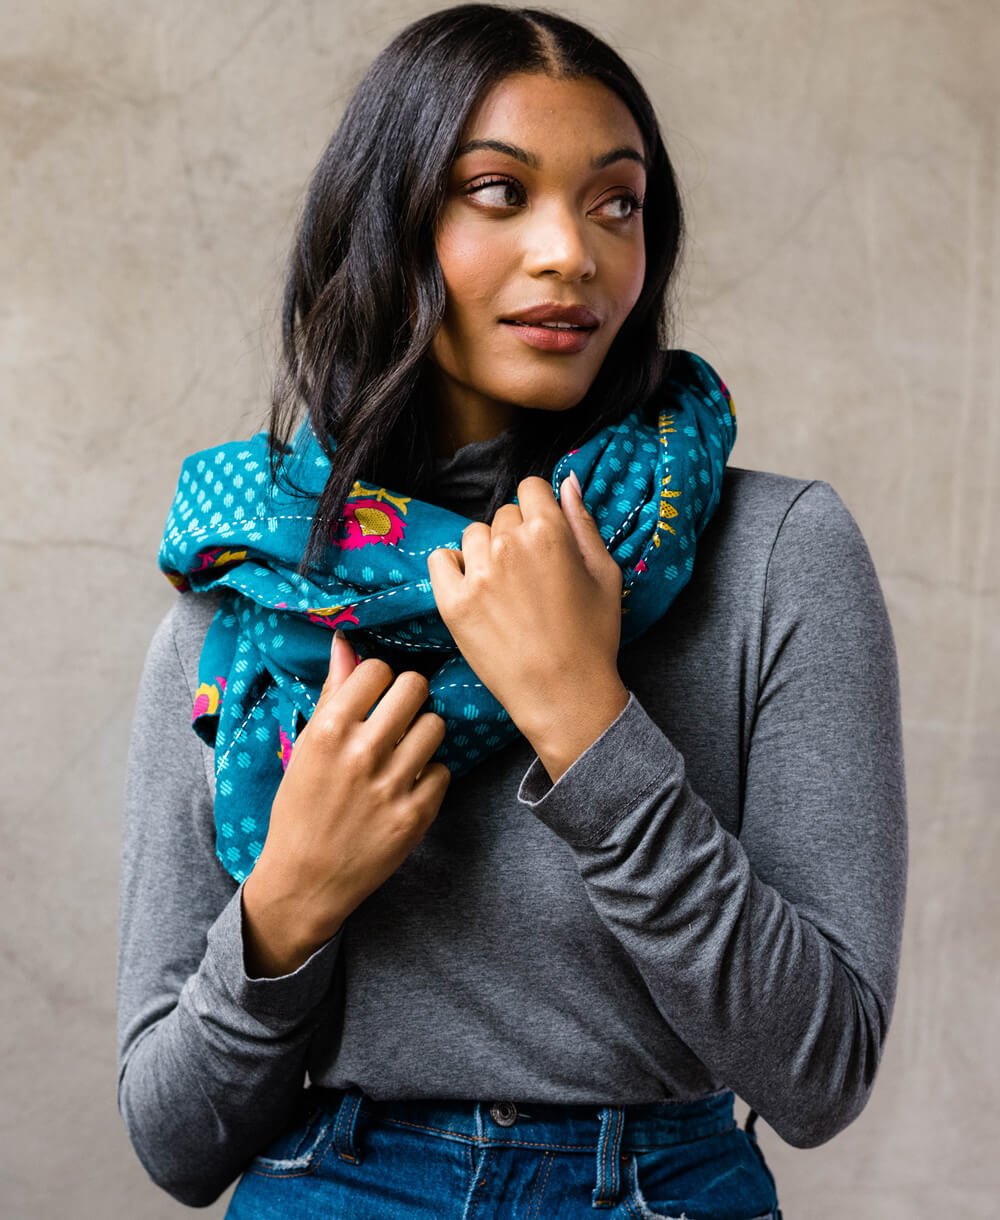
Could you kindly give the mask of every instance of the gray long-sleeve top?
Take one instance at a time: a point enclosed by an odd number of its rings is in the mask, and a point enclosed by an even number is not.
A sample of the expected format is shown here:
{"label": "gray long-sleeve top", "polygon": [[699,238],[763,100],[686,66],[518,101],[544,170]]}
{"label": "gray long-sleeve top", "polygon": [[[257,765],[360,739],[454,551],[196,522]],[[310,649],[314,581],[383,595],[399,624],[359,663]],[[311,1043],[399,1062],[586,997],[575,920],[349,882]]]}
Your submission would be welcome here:
{"label": "gray long-sleeve top", "polygon": [[[118,998],[119,1107],[135,1150],[154,1182],[194,1207],[212,1203],[288,1121],[305,1080],[340,1089],[356,1083],[375,1099],[408,1097],[622,1104],[698,1097],[731,1087],[792,1146],[817,1146],[848,1126],[868,1101],[895,998],[906,881],[906,821],[896,658],[884,601],[865,543],[847,509],[828,484],[730,468],[719,510],[701,540],[691,582],[660,622],[620,652],[619,671],[631,697],[620,715],[553,785],[523,737],[450,785],[436,821],[405,863],[296,972],[273,980],[247,977],[242,946],[241,889],[215,857],[212,755],[189,727],[199,650],[216,604],[211,596],[183,594],[154,635],[141,683],[130,750],[122,854]],[[474,518],[486,501],[493,441],[464,447],[440,468],[453,481],[438,500]]]}

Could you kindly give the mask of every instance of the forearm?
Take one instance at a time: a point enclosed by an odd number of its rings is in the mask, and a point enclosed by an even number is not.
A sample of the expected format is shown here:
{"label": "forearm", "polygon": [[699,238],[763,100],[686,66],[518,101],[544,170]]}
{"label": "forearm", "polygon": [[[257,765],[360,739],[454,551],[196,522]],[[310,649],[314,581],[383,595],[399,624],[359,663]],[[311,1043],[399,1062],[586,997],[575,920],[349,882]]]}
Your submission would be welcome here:
{"label": "forearm", "polygon": [[238,891],[210,930],[205,955],[198,969],[184,983],[173,1007],[154,1017],[154,1008],[170,1002],[170,997],[148,996],[144,1008],[134,1013],[119,1077],[119,1107],[133,1147],[153,1180],[174,1197],[193,1207],[212,1202],[248,1164],[253,1155],[285,1126],[302,1091],[308,1044],[323,1011],[322,998],[328,991],[337,944],[330,941],[297,971],[283,978],[249,978],[240,959],[240,895]]}
{"label": "forearm", "polygon": [[850,952],[755,874],[741,842],[725,831],[686,780],[683,759],[634,699],[604,737],[551,788],[536,762],[525,776],[519,797],[572,846],[593,907],[635,963],[664,1019],[716,1076],[752,1105],[791,1145],[810,1146],[830,1138],[863,1109],[877,1067],[888,1022],[888,1004],[875,979],[893,972],[891,943],[877,966],[856,970]]}
{"label": "forearm", "polygon": [[191,685],[184,676],[168,618],[153,637],[140,690],[129,756],[122,835],[117,992],[118,1022],[118,1098],[122,1119],[139,1158],[156,1184],[190,1206],[210,1204],[284,1123],[303,1083],[306,1050],[330,987],[340,937],[327,941],[296,970],[281,977],[259,977],[247,967],[241,890],[216,859],[212,799],[207,780],[211,759],[190,728]]}

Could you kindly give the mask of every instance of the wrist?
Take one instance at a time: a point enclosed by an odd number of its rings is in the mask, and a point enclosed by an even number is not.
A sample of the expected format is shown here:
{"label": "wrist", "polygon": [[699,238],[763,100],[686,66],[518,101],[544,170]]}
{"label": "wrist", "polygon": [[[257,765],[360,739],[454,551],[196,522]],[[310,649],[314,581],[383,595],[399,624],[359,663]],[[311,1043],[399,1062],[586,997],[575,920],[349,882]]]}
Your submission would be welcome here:
{"label": "wrist", "polygon": [[242,900],[244,963],[248,977],[277,977],[294,972],[323,944],[339,931],[342,920],[328,922],[321,928],[311,919],[300,896],[281,887],[259,861],[243,884]]}
{"label": "wrist", "polygon": [[589,683],[586,690],[556,705],[538,726],[525,734],[553,783],[597,740],[618,717],[629,702],[630,692],[616,673],[605,682]]}

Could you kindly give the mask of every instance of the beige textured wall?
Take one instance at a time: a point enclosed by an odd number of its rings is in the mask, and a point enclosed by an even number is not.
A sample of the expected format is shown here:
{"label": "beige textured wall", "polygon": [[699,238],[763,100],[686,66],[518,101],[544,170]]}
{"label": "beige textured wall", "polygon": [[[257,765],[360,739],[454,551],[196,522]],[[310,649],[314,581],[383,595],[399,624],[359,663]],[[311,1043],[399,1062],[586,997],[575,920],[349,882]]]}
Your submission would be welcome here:
{"label": "beige textured wall", "polygon": [[[156,544],[182,456],[258,425],[265,403],[284,253],[303,186],[353,86],[377,49],[426,7],[416,3],[213,0],[38,0],[0,12],[0,166],[2,170],[0,357],[4,384],[0,546],[7,697],[3,704],[2,940],[0,1209],[6,1217],[169,1217],[185,1211],[148,1182],[126,1139],[115,1106],[114,992],[121,782],[132,703],[147,639],[174,595],[155,567]],[[862,525],[884,585],[901,660],[911,821],[910,897],[896,1017],[871,1105],[850,1129],[821,1149],[796,1152],[762,1129],[789,1220],[995,1217],[998,1191],[997,902],[997,480],[1000,199],[1000,16],[994,0],[741,0],[587,3],[565,8],[616,43],[651,91],[687,197],[690,225],[681,342],[712,361],[732,388],[741,427],[734,463],[830,480]]]}

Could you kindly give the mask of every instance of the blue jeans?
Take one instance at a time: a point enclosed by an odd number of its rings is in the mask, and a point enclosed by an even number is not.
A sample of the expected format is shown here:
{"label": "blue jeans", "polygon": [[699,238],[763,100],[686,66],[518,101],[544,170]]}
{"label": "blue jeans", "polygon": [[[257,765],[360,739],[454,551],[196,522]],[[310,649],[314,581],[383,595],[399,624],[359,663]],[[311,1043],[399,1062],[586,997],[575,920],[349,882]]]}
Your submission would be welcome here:
{"label": "blue jeans", "polygon": [[357,1088],[342,1091],[313,1088],[304,1091],[301,1113],[293,1126],[255,1158],[237,1183],[225,1220],[295,1220],[299,1217],[332,1220],[587,1220],[597,1208],[612,1220],[780,1220],[774,1181],[756,1141],[752,1115],[745,1131],[734,1120],[732,1091],[696,1101],[623,1106],[552,1105],[503,1101],[374,1101]]}

